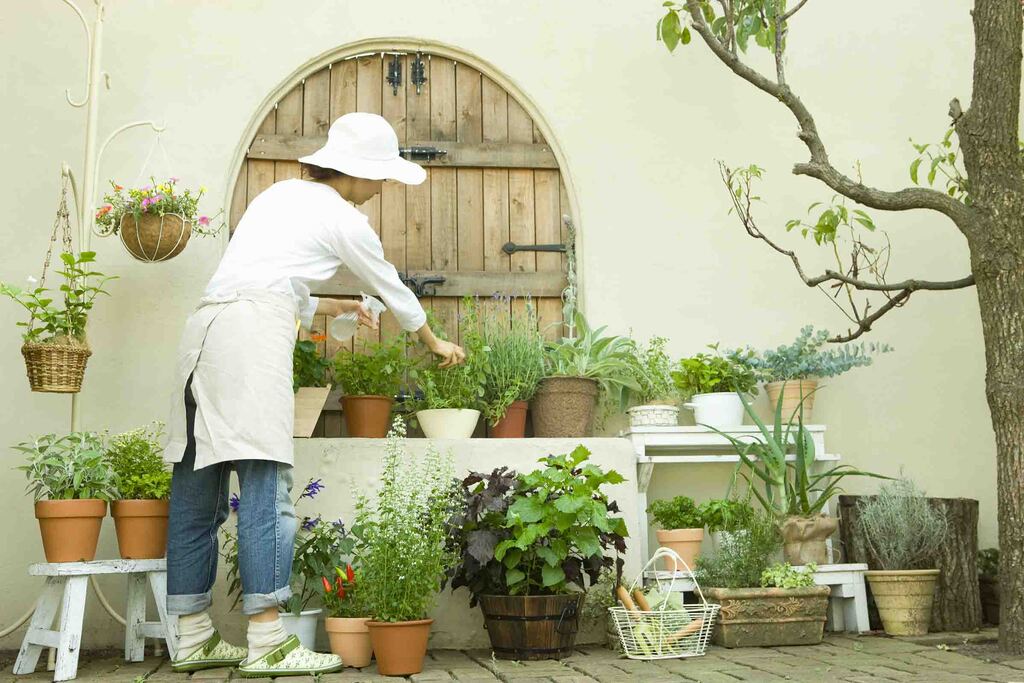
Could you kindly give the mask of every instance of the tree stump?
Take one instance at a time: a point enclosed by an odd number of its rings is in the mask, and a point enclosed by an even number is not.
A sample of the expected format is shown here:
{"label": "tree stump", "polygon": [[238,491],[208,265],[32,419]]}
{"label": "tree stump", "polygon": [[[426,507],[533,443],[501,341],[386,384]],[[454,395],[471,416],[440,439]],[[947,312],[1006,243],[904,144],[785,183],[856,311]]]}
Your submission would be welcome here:
{"label": "tree stump", "polygon": [[[934,599],[931,627],[931,631],[972,631],[980,629],[982,617],[977,568],[979,504],[977,500],[961,498],[929,498],[930,504],[944,511],[949,524],[949,538],[940,548],[935,565],[941,572]],[[858,522],[857,500],[862,499],[868,500],[874,496],[840,495],[839,499],[840,539],[845,563],[867,563],[870,569],[882,569],[871,553]],[[876,628],[877,613],[871,600],[870,609],[872,628]]]}

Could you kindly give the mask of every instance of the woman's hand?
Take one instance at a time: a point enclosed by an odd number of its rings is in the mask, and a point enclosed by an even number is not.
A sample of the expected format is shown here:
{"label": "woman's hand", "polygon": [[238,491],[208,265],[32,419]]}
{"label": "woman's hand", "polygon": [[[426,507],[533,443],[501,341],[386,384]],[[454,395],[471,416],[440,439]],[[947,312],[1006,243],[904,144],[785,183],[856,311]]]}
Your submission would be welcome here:
{"label": "woman's hand", "polygon": [[436,339],[434,344],[429,347],[431,352],[443,360],[438,367],[443,368],[450,368],[461,364],[465,361],[466,355],[463,348],[451,342],[444,340]]}
{"label": "woman's hand", "polygon": [[335,300],[337,313],[334,315],[356,312],[358,316],[360,325],[368,328],[374,330],[378,329],[379,323],[373,316],[369,309],[360,300]]}

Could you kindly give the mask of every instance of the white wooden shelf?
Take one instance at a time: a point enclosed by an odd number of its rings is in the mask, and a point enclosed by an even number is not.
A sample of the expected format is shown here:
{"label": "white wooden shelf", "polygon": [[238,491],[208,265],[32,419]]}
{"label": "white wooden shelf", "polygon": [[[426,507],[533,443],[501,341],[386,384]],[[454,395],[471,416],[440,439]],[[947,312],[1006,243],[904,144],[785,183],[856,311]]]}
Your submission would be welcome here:
{"label": "white wooden shelf", "polygon": [[[661,464],[684,463],[736,463],[741,460],[738,455],[718,454],[702,454],[690,455],[681,454],[671,455],[654,455],[637,456],[637,464]],[[815,461],[838,461],[842,458],[837,454],[823,454],[816,456]],[[785,458],[789,461],[795,461],[795,455],[790,455]]]}

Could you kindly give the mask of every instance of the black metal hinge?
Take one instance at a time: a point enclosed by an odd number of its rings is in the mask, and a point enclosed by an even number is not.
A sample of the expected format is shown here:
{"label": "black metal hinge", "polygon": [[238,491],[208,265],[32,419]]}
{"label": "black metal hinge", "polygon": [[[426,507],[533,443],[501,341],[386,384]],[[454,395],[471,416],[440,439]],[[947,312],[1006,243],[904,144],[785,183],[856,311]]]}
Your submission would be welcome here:
{"label": "black metal hinge", "polygon": [[428,276],[411,276],[400,273],[400,277],[405,285],[419,298],[427,297],[436,295],[436,286],[446,282],[446,278],[442,276],[426,275]]}
{"label": "black metal hinge", "polygon": [[399,53],[394,53],[388,65],[386,81],[393,88],[393,94],[397,95],[400,86],[402,82],[402,67]]}
{"label": "black metal hinge", "polygon": [[400,155],[410,160],[417,161],[431,161],[442,155],[447,155],[447,151],[434,147],[415,146],[400,148]]}
{"label": "black metal hinge", "polygon": [[517,252],[527,251],[542,252],[566,252],[566,244],[556,244],[522,245],[510,242],[502,246],[502,252],[510,255]]}

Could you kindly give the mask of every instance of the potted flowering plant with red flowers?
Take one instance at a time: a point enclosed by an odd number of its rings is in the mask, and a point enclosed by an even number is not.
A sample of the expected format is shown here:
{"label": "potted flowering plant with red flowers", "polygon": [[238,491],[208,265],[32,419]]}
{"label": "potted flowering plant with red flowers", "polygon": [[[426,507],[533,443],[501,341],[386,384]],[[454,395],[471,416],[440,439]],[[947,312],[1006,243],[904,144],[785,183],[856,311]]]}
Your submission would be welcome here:
{"label": "potted flowering plant with red flowers", "polygon": [[112,191],[106,194],[95,216],[98,229],[102,235],[119,234],[126,249],[137,259],[152,262],[167,260],[179,254],[186,246],[193,231],[201,235],[215,235],[220,229],[220,225],[214,226],[212,217],[199,214],[198,205],[206,190],[202,186],[195,193],[190,189],[180,190],[177,186],[178,178],[172,177],[161,183],[152,178],[150,183],[140,188],[127,188],[111,181]]}
{"label": "potted flowering plant with red flowers", "polygon": [[358,588],[357,574],[351,564],[346,564],[344,568],[336,567],[334,576],[322,578],[323,591],[322,602],[328,615],[325,621],[325,626],[330,642],[332,652],[340,656],[346,665],[361,668],[369,665],[372,658],[373,648],[367,623],[370,619]]}

